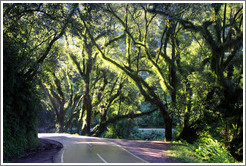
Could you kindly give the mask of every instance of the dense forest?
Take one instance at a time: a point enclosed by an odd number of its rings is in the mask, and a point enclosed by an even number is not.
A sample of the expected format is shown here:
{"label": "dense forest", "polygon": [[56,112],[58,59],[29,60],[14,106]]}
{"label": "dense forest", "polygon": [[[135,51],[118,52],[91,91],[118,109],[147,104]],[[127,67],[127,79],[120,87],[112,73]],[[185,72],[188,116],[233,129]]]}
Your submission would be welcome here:
{"label": "dense forest", "polygon": [[79,4],[59,3],[3,3],[3,10],[3,154],[5,162],[22,154],[28,149],[37,146],[39,142],[37,135],[39,128],[55,128],[56,132],[70,132],[97,137],[106,135],[111,137],[126,138],[132,134],[130,129],[134,130],[134,126],[165,128],[165,141],[182,140],[192,144],[204,137],[219,141],[234,158],[239,161],[243,161],[243,3],[160,3],[154,4],[134,3],[130,4],[122,3],[83,3]]}

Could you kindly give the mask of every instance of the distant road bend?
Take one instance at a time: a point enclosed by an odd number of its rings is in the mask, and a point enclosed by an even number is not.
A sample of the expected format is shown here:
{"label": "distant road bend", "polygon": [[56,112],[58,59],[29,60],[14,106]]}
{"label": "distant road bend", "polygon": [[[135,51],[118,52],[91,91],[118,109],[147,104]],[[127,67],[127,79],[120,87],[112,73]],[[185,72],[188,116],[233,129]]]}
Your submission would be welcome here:
{"label": "distant road bend", "polygon": [[41,138],[49,139],[57,141],[62,143],[64,147],[63,148],[58,154],[54,160],[58,163],[144,163],[148,162],[138,157],[127,151],[118,145],[112,142],[107,141],[101,138],[82,136],[73,135],[69,134],[56,134],[58,133],[47,134],[43,133],[38,135],[40,139]]}

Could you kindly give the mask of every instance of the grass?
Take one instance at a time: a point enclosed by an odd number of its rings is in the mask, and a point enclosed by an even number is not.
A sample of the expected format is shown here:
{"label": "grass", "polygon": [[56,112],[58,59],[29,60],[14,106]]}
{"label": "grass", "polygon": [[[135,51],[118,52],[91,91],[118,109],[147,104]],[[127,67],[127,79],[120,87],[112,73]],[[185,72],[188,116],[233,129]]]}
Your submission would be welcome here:
{"label": "grass", "polygon": [[176,159],[182,162],[189,163],[199,163],[198,157],[194,152],[194,148],[190,145],[189,145],[182,143],[177,143],[173,142],[174,145],[170,148],[172,149],[167,151],[167,155]]}

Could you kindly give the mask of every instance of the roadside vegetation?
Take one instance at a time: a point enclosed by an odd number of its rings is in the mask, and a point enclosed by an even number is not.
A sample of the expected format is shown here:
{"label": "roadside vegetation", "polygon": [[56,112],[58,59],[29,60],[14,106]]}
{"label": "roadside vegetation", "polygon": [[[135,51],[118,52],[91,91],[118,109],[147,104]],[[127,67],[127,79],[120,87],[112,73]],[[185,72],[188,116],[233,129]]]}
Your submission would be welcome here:
{"label": "roadside vegetation", "polygon": [[[3,133],[3,159],[7,162],[40,145],[37,132],[46,132],[71,133],[99,137],[152,140],[173,141],[181,140],[182,146],[177,145],[173,147],[176,152],[171,155],[180,156],[187,151],[199,162],[242,162],[243,158],[243,37],[243,3],[160,3],[156,4],[136,3],[131,4],[121,3],[82,3],[78,4],[64,3],[3,3]],[[139,131],[138,128],[164,128],[164,132],[156,131]],[[184,159],[191,162],[196,161],[191,159]]]}
{"label": "roadside vegetation", "polygon": [[179,141],[173,141],[172,143],[174,144],[171,148],[167,153],[170,156],[175,158],[182,162],[187,163],[239,163],[226,149],[224,144],[219,142],[216,140],[212,138],[206,137],[202,137],[193,144],[190,144],[184,141],[185,142]]}

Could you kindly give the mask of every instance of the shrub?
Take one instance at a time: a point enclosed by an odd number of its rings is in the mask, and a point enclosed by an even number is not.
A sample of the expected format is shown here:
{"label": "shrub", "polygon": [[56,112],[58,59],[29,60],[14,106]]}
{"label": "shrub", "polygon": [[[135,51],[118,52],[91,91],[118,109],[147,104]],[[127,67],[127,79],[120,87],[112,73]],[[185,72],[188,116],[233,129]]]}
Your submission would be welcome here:
{"label": "shrub", "polygon": [[103,137],[110,138],[114,138],[125,139],[129,138],[130,134],[131,132],[132,134],[132,130],[134,130],[135,123],[134,120],[130,119],[125,119],[127,120],[122,120],[110,125],[107,127],[107,131],[104,133]]}
{"label": "shrub", "polygon": [[206,161],[210,162],[219,163],[231,163],[236,161],[226,149],[224,145],[216,140],[215,139],[203,137],[198,140],[195,145],[195,150],[198,155],[200,160],[206,162]]}

